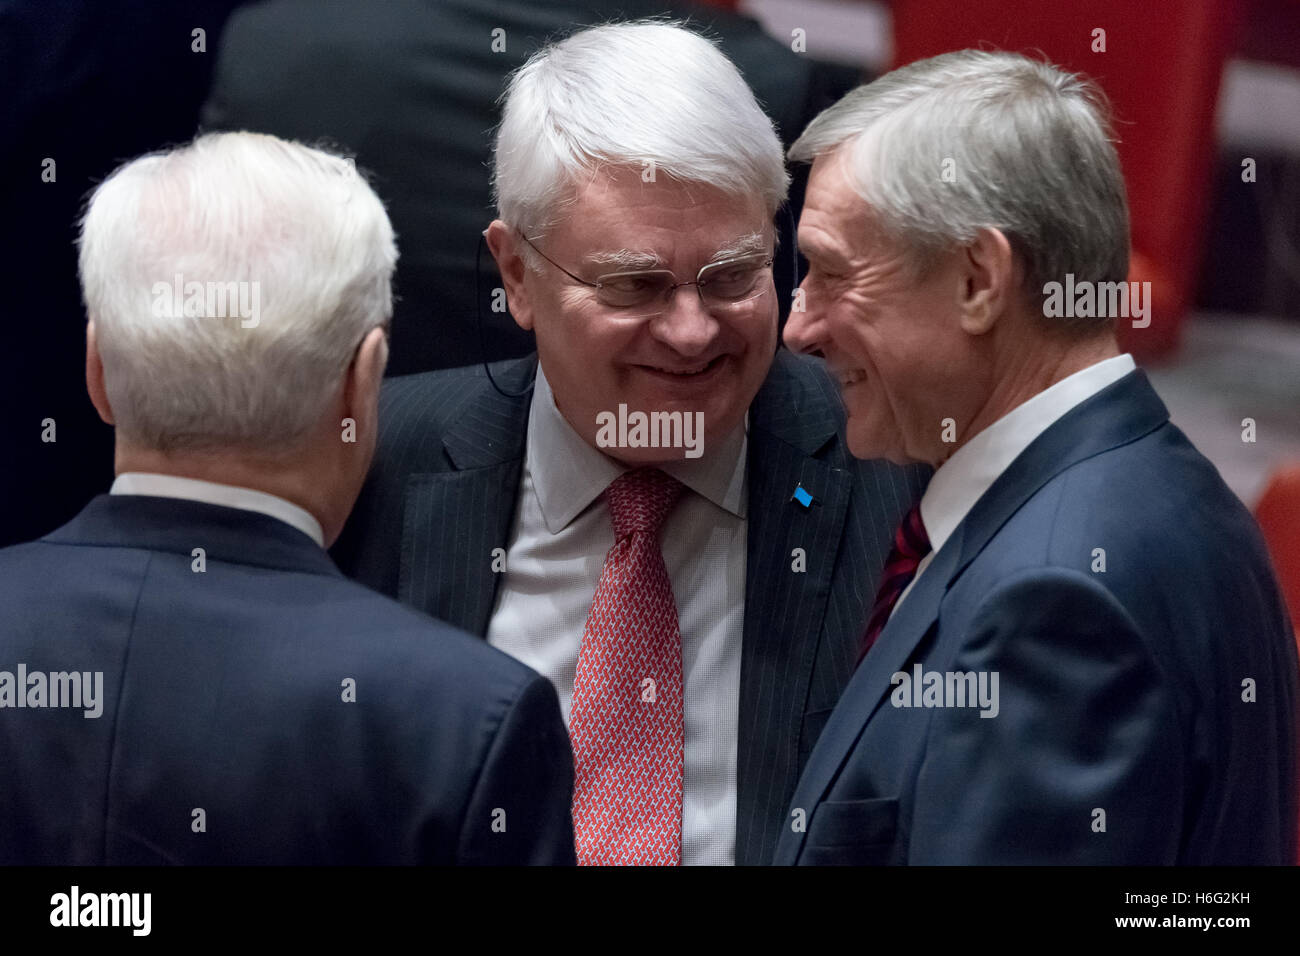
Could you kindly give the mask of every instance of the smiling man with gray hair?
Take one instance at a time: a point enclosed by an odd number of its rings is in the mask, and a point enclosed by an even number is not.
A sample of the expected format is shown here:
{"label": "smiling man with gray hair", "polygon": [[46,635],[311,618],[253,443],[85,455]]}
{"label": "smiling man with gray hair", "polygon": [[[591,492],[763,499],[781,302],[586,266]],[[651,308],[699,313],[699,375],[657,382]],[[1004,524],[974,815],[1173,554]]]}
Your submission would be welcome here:
{"label": "smiling man with gray hair", "polygon": [[88,312],[86,377],[92,403],[116,431],[116,482],[70,523],[38,541],[0,551],[0,671],[16,663],[22,686],[0,686],[0,706],[53,707],[43,673],[98,675],[96,712],[0,709],[0,864],[337,864],[572,863],[572,756],[551,684],[508,656],[344,578],[324,551],[345,521],[373,457],[396,246],[384,207],[349,160],[267,135],[228,132],[125,164],[95,191],[81,227],[80,268]]}
{"label": "smiling man with gray hair", "polygon": [[638,22],[587,29],[541,50],[510,79],[493,156],[498,218],[485,230],[512,317],[536,336],[538,356],[496,366],[491,379],[481,366],[396,379],[384,387],[377,465],[335,554],[361,580],[476,633],[552,678],[569,722],[576,762],[574,814],[580,864],[767,863],[799,769],[849,673],[872,579],[883,565],[890,530],[918,492],[925,470],[852,460],[844,444],[842,411],[821,363],[776,350],[779,307],[772,278],[776,215],[788,180],[778,137],[734,65],[706,38],[673,24]]}
{"label": "smiling man with gray hair", "polygon": [[[1102,96],[1088,81],[1019,55],[964,50],[911,64],[853,92],[818,117],[791,150],[792,159],[814,162],[798,234],[811,269],[802,286],[807,310],[793,314],[784,335],[792,350],[823,355],[840,382],[854,455],[935,465],[934,479],[898,531],[861,648],[862,660],[807,763],[777,853],[777,863],[951,863],[1222,864],[1295,862],[1297,652],[1260,535],[1245,507],[1176,427],[1143,373],[1117,348],[1116,325],[1131,316],[1097,313],[1098,291],[1127,279],[1127,199]],[[1062,286],[1093,292],[1092,307],[1061,311],[1052,300]]]}

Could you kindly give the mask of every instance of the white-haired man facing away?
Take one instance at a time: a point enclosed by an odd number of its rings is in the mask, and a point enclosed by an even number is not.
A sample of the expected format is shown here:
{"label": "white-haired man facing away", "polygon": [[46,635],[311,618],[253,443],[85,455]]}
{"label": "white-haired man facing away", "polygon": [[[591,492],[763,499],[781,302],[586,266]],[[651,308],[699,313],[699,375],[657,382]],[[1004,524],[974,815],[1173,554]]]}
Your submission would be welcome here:
{"label": "white-haired man facing away", "polygon": [[116,431],[116,482],[69,523],[36,542],[0,551],[0,764],[0,864],[175,864],[572,863],[572,757],[550,683],[502,653],[343,578],[325,551],[347,517],[373,454],[396,250],[390,224],[379,200],[348,160],[264,135],[227,132],[125,164],[95,191],[81,226],[80,267],[88,317],[86,372],[91,400]]}
{"label": "white-haired man facing away", "polygon": [[491,381],[479,367],[400,378],[384,386],[377,465],[335,554],[361,580],[479,635],[550,677],[559,692],[576,752],[575,825],[580,863],[760,863],[769,859],[799,768],[851,669],[870,587],[888,550],[888,535],[919,490],[925,471],[853,460],[845,447],[834,385],[817,362],[777,352],[778,307],[772,282],[773,220],[788,187],[779,140],[734,65],[706,38],[668,23],[630,23],[587,29],[540,51],[511,78],[495,146],[496,219],[485,230],[515,322],[536,334],[538,356],[498,365]]}

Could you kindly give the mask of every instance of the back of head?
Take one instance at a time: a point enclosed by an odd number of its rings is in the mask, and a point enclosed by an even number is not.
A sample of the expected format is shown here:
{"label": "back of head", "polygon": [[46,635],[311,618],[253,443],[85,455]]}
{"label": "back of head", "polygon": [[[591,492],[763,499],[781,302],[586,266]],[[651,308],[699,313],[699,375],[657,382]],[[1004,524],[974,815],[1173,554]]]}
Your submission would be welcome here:
{"label": "back of head", "polygon": [[203,135],[181,148],[145,156],[123,165],[95,190],[81,225],[79,265],[84,296],[104,368],[104,383],[120,438],[136,447],[171,454],[230,450],[274,457],[294,453],[327,412],[361,339],[392,316],[390,281],[397,257],[393,233],[382,204],[348,159],[266,135],[240,132]]}

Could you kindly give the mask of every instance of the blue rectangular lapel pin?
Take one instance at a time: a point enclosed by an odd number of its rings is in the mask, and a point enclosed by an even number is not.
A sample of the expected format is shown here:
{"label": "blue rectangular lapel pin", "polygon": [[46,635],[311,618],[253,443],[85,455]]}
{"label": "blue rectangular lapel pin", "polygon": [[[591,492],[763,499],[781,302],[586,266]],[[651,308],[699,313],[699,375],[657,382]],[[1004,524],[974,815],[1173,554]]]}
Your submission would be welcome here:
{"label": "blue rectangular lapel pin", "polygon": [[797,501],[805,508],[809,508],[813,501],[812,495],[799,484],[794,491],[791,500]]}

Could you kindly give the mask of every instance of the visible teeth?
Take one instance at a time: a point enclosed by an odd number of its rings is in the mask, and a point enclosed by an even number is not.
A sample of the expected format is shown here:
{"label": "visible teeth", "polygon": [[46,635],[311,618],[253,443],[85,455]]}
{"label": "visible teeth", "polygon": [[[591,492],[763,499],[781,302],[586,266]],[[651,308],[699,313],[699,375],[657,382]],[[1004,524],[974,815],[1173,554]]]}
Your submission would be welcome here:
{"label": "visible teeth", "polygon": [[839,380],[842,385],[848,386],[864,380],[866,376],[865,372],[861,370],[851,370],[840,374]]}
{"label": "visible teeth", "polygon": [[651,366],[656,370],[670,374],[681,375],[689,375],[698,374],[708,368],[711,363],[705,363],[692,369],[682,370],[673,369]]}

